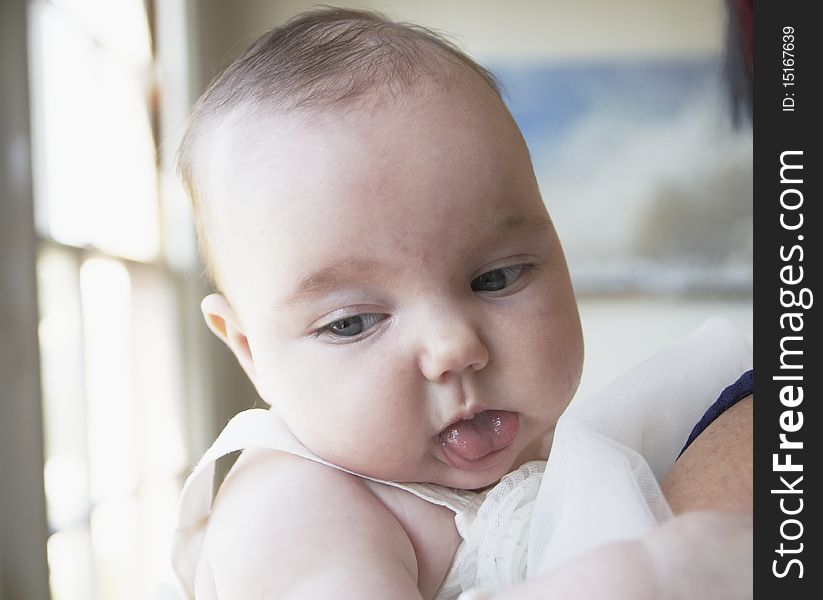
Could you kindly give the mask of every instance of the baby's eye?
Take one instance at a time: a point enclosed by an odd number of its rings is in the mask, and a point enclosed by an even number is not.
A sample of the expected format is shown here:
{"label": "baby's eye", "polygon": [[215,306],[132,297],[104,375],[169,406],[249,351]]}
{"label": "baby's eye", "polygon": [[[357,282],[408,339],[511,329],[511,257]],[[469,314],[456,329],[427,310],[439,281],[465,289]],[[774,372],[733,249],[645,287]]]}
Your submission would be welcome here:
{"label": "baby's eye", "polygon": [[507,288],[516,282],[522,275],[526,271],[534,267],[532,265],[518,265],[491,270],[482,274],[475,278],[471,283],[471,287],[472,291],[489,292],[498,291]]}
{"label": "baby's eye", "polygon": [[352,338],[366,331],[387,317],[385,314],[369,313],[366,313],[339,319],[321,328],[320,333],[326,332],[334,337],[345,338]]}

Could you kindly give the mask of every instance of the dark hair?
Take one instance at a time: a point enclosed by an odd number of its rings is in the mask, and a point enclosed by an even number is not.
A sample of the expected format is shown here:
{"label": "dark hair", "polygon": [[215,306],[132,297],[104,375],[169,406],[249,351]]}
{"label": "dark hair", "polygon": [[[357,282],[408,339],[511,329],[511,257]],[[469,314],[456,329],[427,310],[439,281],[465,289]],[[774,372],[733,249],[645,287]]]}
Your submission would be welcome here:
{"label": "dark hair", "polygon": [[396,95],[422,80],[439,82],[446,85],[459,75],[476,75],[500,98],[499,86],[491,74],[451,43],[432,31],[416,25],[394,22],[375,12],[323,7],[296,16],[260,37],[211,82],[194,107],[178,153],[178,173],[193,205],[202,255],[212,282],[218,283],[208,248],[196,183],[196,147],[204,130],[223,116],[240,107],[282,112],[296,110],[327,109],[349,105],[377,91]]}
{"label": "dark hair", "polygon": [[751,122],[752,115],[753,75],[753,11],[752,0],[726,0],[727,26],[724,59],[724,63],[733,123],[738,126]]}

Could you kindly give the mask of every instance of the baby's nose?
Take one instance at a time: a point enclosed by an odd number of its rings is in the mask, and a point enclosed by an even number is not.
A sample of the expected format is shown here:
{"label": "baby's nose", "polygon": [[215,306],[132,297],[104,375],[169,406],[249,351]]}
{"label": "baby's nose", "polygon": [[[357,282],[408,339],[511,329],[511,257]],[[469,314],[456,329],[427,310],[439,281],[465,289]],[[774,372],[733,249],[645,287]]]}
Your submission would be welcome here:
{"label": "baby's nose", "polygon": [[450,374],[460,374],[465,370],[470,368],[477,372],[482,369],[489,363],[489,353],[476,328],[464,318],[443,316],[423,334],[423,344],[419,360],[420,369],[426,378],[434,382],[441,382]]}

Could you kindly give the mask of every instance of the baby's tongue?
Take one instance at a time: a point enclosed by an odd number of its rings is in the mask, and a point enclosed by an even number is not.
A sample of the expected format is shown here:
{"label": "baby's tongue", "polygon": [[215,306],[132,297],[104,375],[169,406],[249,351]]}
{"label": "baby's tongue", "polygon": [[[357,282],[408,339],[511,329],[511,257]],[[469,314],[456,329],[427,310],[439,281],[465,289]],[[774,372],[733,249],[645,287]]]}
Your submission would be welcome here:
{"label": "baby's tongue", "polygon": [[441,442],[447,451],[452,452],[463,459],[469,461],[474,461],[511,444],[519,431],[519,416],[515,412],[496,410],[491,410],[478,413],[473,418],[457,422],[444,429],[439,435]]}

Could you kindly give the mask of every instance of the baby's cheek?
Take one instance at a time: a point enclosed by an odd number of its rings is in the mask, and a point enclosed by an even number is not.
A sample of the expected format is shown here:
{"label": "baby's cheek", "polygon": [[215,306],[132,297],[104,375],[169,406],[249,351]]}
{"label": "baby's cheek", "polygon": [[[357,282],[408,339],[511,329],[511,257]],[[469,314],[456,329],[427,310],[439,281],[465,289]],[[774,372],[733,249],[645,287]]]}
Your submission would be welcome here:
{"label": "baby's cheek", "polygon": [[379,477],[395,477],[394,472],[405,467],[410,457],[415,455],[419,430],[421,401],[408,378],[409,372],[386,357],[379,361],[363,356],[360,360],[352,361],[337,352],[337,360],[323,361],[316,355],[311,369],[295,364],[282,372],[281,377],[270,380],[272,385],[280,385],[282,389],[275,407],[300,441],[324,459],[354,471]]}
{"label": "baby's cheek", "polygon": [[397,478],[418,455],[425,438],[423,412],[425,400],[416,382],[407,369],[386,355],[380,363],[373,363],[369,372],[351,380],[345,391],[345,411],[337,416],[337,423],[349,428],[345,440],[339,440],[339,446],[346,454],[346,458],[357,461],[358,467],[354,470],[382,478]]}
{"label": "baby's cheek", "polygon": [[327,423],[335,418],[335,409],[340,403],[335,390],[335,382],[339,382],[339,375],[328,371],[327,367],[318,361],[306,360],[300,352],[286,353],[264,349],[256,352],[255,361],[257,372],[258,390],[263,398],[281,417],[300,441],[314,451],[313,442],[324,437],[331,437],[333,430]]}
{"label": "baby's cheek", "polygon": [[539,398],[540,403],[548,408],[562,410],[571,398],[578,384],[582,367],[582,337],[577,309],[569,294],[552,297],[550,290],[542,301],[536,302],[529,312],[528,327],[524,326],[514,345],[514,353],[518,356],[519,374],[524,385]]}

